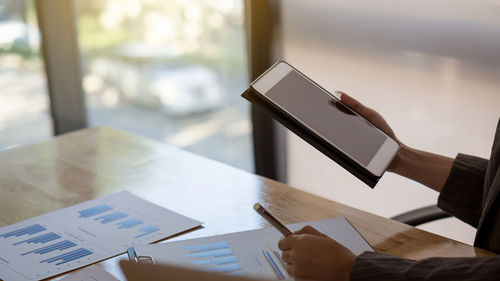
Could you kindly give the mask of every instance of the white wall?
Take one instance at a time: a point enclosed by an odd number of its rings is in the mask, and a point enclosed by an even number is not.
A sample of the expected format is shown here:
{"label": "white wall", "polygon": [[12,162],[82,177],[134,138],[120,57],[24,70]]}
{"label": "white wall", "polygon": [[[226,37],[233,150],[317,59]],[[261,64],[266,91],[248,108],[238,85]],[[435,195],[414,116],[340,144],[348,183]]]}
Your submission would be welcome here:
{"label": "white wall", "polygon": [[[408,145],[421,149],[453,157],[460,152],[489,157],[493,136],[500,113],[500,19],[500,2],[488,1],[418,1],[354,1],[320,0],[312,1],[284,0],[282,4],[282,25],[284,29],[284,58],[328,90],[343,90],[379,111],[392,126],[399,138]],[[436,203],[437,193],[419,184],[387,172],[373,191],[368,187],[303,141],[289,132],[288,137],[288,180],[291,185],[327,198],[384,216],[388,217],[416,208]],[[428,230],[472,244],[474,229],[456,221],[450,220],[423,227]]]}

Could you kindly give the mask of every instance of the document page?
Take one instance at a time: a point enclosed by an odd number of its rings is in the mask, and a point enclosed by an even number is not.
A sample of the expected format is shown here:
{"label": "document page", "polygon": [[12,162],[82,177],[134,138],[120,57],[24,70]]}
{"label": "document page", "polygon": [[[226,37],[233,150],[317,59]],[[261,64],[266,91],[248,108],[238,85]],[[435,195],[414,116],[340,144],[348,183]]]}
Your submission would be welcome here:
{"label": "document page", "polygon": [[78,268],[125,252],[129,247],[151,243],[198,226],[200,222],[186,217],[141,199],[127,192],[121,192],[72,206],[8,226],[0,228],[0,279],[7,280],[40,280]]}
{"label": "document page", "polygon": [[73,273],[62,279],[59,281],[119,281],[119,279],[117,279],[107,272],[96,265],[93,265],[86,268],[80,270],[74,273]]}
{"label": "document page", "polygon": [[[262,229],[228,234],[187,240],[135,247],[136,255],[152,257],[153,261],[157,264],[165,263],[184,266],[195,267],[209,271],[276,279],[286,279],[290,278],[281,259],[281,252],[278,248],[277,244],[282,234],[272,227]],[[366,251],[374,251],[366,241],[348,221],[347,219],[339,217],[326,220],[308,222],[289,225],[290,230],[295,231],[306,225],[310,225],[337,241],[351,250],[356,256]]]}

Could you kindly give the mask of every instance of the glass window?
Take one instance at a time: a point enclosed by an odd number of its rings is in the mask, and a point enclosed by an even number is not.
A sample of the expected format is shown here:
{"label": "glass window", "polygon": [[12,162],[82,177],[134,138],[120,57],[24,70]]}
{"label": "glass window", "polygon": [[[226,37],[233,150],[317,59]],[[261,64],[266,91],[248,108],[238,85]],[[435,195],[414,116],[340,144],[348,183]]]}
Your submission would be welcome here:
{"label": "glass window", "polygon": [[83,84],[86,95],[90,125],[104,125],[122,129],[164,142],[243,169],[252,170],[249,112],[248,104],[239,96],[247,85],[246,50],[243,21],[243,0],[204,1],[200,0],[168,0],[164,1],[142,0],[88,0],[76,1],[78,18],[79,40],[84,70]]}
{"label": "glass window", "polygon": [[37,24],[36,14],[33,1],[17,0],[0,0],[0,89],[0,137],[0,150],[13,146],[35,142],[49,138],[52,134],[51,121],[48,109],[48,98],[43,63],[40,54],[40,34]]}

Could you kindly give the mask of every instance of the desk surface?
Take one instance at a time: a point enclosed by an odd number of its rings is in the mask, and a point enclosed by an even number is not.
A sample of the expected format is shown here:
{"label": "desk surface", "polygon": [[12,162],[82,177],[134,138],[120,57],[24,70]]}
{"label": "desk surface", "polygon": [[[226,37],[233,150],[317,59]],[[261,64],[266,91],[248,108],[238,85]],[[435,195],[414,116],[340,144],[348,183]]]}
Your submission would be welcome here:
{"label": "desk surface", "polygon": [[113,129],[99,127],[70,133],[39,144],[7,150],[0,153],[0,227],[81,202],[123,190],[127,190],[145,199],[185,215],[204,222],[203,227],[172,239],[184,239],[252,229],[268,226],[266,222],[251,209],[254,202],[261,202],[286,223],[323,219],[339,216],[347,217],[374,248],[379,252],[412,259],[419,259],[434,256],[474,256],[493,255],[486,251],[347,206],[298,190],[284,184],[236,169],[226,165],[144,138]]}

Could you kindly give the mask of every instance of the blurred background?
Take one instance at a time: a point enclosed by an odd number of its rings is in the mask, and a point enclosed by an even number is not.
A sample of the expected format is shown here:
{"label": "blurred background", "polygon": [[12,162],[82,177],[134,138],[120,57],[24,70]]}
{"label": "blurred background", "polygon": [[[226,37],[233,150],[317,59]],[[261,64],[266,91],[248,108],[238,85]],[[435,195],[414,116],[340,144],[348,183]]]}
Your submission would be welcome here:
{"label": "blurred background", "polygon": [[[300,189],[386,217],[424,206],[436,204],[438,193],[409,180],[387,173],[373,191],[300,139],[250,107],[240,96],[253,78],[279,59],[285,59],[330,91],[343,90],[379,111],[393,127],[400,139],[410,146],[452,157],[461,152],[489,158],[495,127],[500,115],[500,0],[373,1],[307,0],[163,0],[0,0],[0,150],[41,141],[70,130],[57,130],[56,121],[64,121],[50,105],[69,92],[57,93],[47,82],[58,77],[51,72],[57,52],[50,47],[43,49],[43,37],[54,46],[72,44],[50,36],[51,29],[45,26],[46,20],[57,16],[50,5],[69,4],[70,24],[61,24],[58,29],[72,34],[76,43],[70,50],[77,62],[64,56],[58,70],[77,69],[77,92],[82,89],[83,101],[80,127],[104,125],[121,129],[190,151],[233,166],[286,182]],[[420,226],[425,229],[469,244],[473,241],[474,229],[452,218]]]}
{"label": "blurred background", "polygon": [[[410,146],[454,158],[458,152],[489,158],[496,127],[500,114],[500,1],[494,0],[469,1],[465,0],[414,1],[320,0],[312,1],[289,0],[282,1],[281,10],[283,57],[330,91],[343,90],[381,113],[392,127],[401,141]],[[350,174],[294,135],[287,131],[287,181],[292,185],[324,197],[386,217],[391,217],[413,209],[436,204],[438,193],[417,183],[390,173],[385,174],[374,190],[370,190]],[[453,217],[425,224],[418,227],[470,244],[474,242],[475,229]]]}
{"label": "blurred background", "polygon": [[[168,0],[164,1],[146,0],[87,0],[74,2],[74,13],[77,26],[77,36],[82,72],[82,81],[88,126],[103,125],[122,129],[185,149],[249,171],[253,170],[250,135],[251,129],[246,102],[239,97],[248,84],[246,60],[245,35],[243,20],[243,0],[194,1]],[[46,81],[40,49],[41,38],[34,0],[0,0],[0,88],[0,149],[47,139],[52,133]]]}

